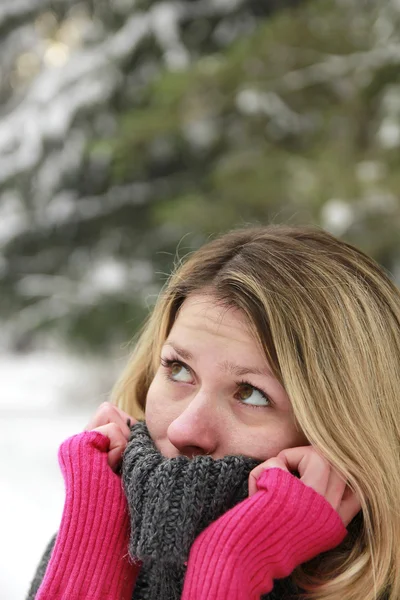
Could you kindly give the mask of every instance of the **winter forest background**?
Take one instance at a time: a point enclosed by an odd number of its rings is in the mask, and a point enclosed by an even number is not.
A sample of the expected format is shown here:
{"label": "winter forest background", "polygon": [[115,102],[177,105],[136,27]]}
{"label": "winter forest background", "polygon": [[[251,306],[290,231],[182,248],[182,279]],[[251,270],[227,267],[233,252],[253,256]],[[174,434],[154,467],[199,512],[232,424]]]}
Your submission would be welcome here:
{"label": "winter forest background", "polygon": [[400,0],[182,0],[172,1],[140,0],[0,0],[0,370],[3,386],[0,408],[2,422],[0,524],[6,542],[0,550],[0,597],[9,600],[23,598],[46,543],[57,528],[62,510],[63,486],[56,455],[60,441],[82,429],[99,403],[105,399],[129,352],[129,342],[149,310],[174,263],[215,234],[240,224],[273,222],[316,223],[371,254],[400,284]]}

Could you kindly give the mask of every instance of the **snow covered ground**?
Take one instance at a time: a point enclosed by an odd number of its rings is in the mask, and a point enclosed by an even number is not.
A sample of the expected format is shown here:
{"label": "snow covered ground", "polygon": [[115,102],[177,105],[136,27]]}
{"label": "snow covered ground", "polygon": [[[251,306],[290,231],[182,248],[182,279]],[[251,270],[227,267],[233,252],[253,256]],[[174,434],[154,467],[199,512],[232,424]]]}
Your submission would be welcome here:
{"label": "snow covered ground", "polygon": [[57,531],[61,517],[64,498],[64,483],[58,466],[57,455],[58,447],[64,439],[83,430],[98,404],[107,399],[107,394],[116,375],[115,365],[107,363],[110,371],[105,374],[104,364],[51,354],[38,354],[21,357],[0,356],[0,378],[2,385],[2,393],[0,399],[0,422],[1,426],[0,445],[0,527],[2,543],[0,547],[0,600],[24,600],[37,565],[49,539]]}

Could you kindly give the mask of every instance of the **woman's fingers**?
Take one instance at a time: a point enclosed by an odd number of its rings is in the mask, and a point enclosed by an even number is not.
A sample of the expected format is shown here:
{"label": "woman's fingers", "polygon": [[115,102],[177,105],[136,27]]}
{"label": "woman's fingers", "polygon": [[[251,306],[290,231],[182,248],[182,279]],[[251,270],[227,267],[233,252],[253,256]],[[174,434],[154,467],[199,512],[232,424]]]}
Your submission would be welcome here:
{"label": "woman's fingers", "polygon": [[331,468],[330,475],[328,484],[325,495],[326,499],[328,500],[335,510],[338,510],[340,506],[344,496],[346,489],[349,489],[344,478],[337,472]]}
{"label": "woman's fingers", "polygon": [[341,504],[338,510],[339,515],[346,526],[358,514],[361,509],[361,504],[358,497],[356,493],[349,488],[347,485],[345,491],[343,495]]}
{"label": "woman's fingers", "polygon": [[119,425],[115,423],[109,423],[93,429],[93,431],[98,431],[109,438],[110,442],[107,459],[108,459],[108,463],[114,472],[117,472],[122,456],[127,444],[127,439],[121,430]]}
{"label": "woman's fingers", "polygon": [[109,402],[105,402],[100,405],[95,414],[84,430],[89,431],[106,424],[111,423],[115,423],[119,425],[127,440],[130,438],[130,428],[127,423],[129,418],[132,425],[137,422],[134,418],[111,403]]}
{"label": "woman's fingers", "polygon": [[310,446],[302,447],[287,449],[279,453],[279,457],[284,459],[290,470],[297,470],[301,477],[301,481],[312,488],[323,496],[340,515],[346,526],[358,512],[362,508],[356,495],[350,490],[341,474],[334,470],[328,461],[318,453],[314,447]]}
{"label": "woman's fingers", "polygon": [[347,486],[344,479],[313,446],[305,446],[282,450],[276,457],[269,459],[254,469],[249,475],[249,497],[257,492],[256,481],[263,471],[270,468],[277,467],[290,472],[298,472],[303,483],[312,488],[326,499],[338,513],[346,527],[357,513],[362,509],[356,494]]}
{"label": "woman's fingers", "polygon": [[269,459],[256,467],[250,472],[248,482],[249,494],[249,498],[258,491],[257,487],[256,482],[264,470],[276,467],[288,471],[288,470],[283,460],[279,459],[278,457],[274,457]]}
{"label": "woman's fingers", "polygon": [[100,405],[95,414],[84,430],[89,431],[95,430],[107,436],[110,440],[110,444],[108,454],[108,463],[115,472],[117,473],[123,452],[124,451],[131,433],[130,428],[133,424],[137,423],[137,420],[109,402],[105,402]]}
{"label": "woman's fingers", "polygon": [[330,472],[330,466],[324,458],[318,454],[312,446],[305,446],[286,449],[279,453],[278,457],[284,461],[289,471],[299,473],[301,481],[312,488],[319,493],[324,496],[328,487]]}

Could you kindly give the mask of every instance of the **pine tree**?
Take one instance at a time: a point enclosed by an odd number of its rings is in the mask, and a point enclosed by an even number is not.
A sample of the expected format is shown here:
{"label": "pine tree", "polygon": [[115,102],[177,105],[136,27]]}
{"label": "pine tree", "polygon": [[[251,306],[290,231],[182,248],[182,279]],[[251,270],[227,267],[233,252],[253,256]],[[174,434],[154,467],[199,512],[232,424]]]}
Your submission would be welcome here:
{"label": "pine tree", "polygon": [[394,0],[383,5],[369,0],[290,2],[168,2],[121,0],[114,2],[78,3],[66,0],[33,2],[20,9],[9,0],[0,10],[0,30],[3,34],[0,135],[0,272],[2,291],[0,298],[3,342],[19,350],[53,337],[103,351],[132,338],[177,257],[199,246],[211,235],[243,223],[286,222],[315,222],[363,248],[400,279],[398,148],[400,144],[399,11]]}

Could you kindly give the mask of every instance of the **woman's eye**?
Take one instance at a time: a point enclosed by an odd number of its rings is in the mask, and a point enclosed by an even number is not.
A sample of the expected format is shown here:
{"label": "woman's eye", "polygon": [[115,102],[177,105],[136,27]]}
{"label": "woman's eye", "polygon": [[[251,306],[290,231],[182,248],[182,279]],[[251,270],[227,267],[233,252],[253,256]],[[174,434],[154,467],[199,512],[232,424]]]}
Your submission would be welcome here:
{"label": "woman's eye", "polygon": [[190,382],[191,378],[190,373],[188,369],[178,362],[172,362],[169,367],[170,371],[170,376],[173,381]]}
{"label": "woman's eye", "polygon": [[[239,389],[238,395],[235,397],[240,404],[255,408],[263,408],[271,406],[273,404],[269,397],[260,390],[252,385],[244,381],[236,383]],[[191,374],[191,370],[182,362],[174,359],[161,358],[161,364],[166,370],[165,377],[172,382],[192,383],[193,379]]]}
{"label": "woman's eye", "polygon": [[249,384],[240,384],[239,396],[240,402],[246,405],[261,407],[266,407],[271,405],[270,400],[260,391],[256,388]]}

